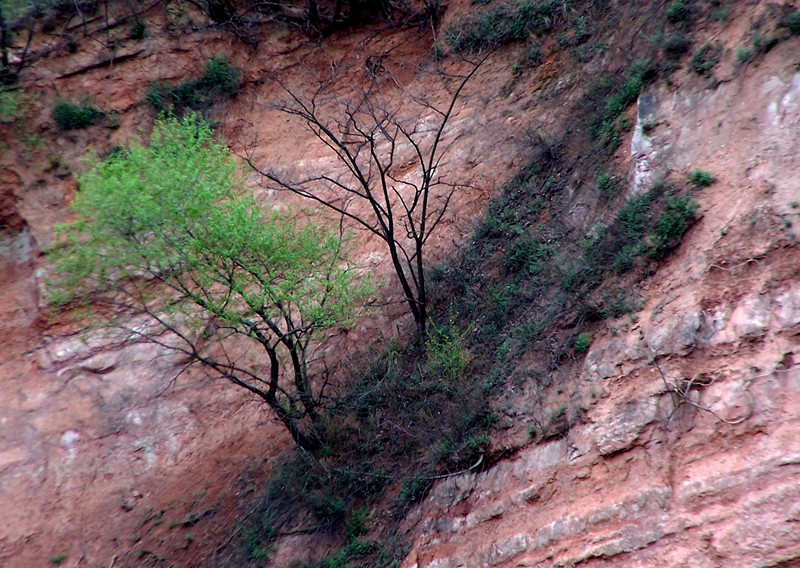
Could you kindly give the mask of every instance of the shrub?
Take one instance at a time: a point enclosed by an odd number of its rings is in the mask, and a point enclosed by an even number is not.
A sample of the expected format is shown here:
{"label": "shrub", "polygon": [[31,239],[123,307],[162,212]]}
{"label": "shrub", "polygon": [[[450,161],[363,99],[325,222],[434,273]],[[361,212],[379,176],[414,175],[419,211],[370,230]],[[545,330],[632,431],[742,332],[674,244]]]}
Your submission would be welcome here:
{"label": "shrub", "polygon": [[694,169],[691,173],[689,177],[689,182],[697,187],[708,187],[716,181],[716,177],[709,172],[699,169]]}
{"label": "shrub", "polygon": [[663,40],[662,47],[664,54],[668,59],[677,60],[690,50],[692,43],[688,36],[682,32],[677,32],[666,35]]}
{"label": "shrub", "polygon": [[586,353],[590,349],[592,340],[592,335],[587,332],[582,332],[577,336],[575,343],[575,350],[579,353]]}
{"label": "shrub", "polygon": [[694,53],[692,60],[692,68],[697,74],[709,77],[713,69],[719,62],[722,52],[722,48],[721,44],[715,44],[707,43]]}
{"label": "shrub", "polygon": [[69,101],[60,101],[54,106],[53,117],[59,129],[66,131],[71,130],[82,129],[96,123],[103,116],[101,112],[92,106],[88,104],[79,105]]}
{"label": "shrub", "polygon": [[649,193],[640,196],[634,197],[628,200],[620,210],[617,215],[617,223],[622,234],[630,236],[636,236],[644,234],[648,227],[649,213],[652,203],[652,197]]}
{"label": "shrub", "polygon": [[739,46],[736,50],[736,61],[740,64],[744,64],[750,62],[753,58],[754,54],[753,49],[743,46]]}
{"label": "shrub", "polygon": [[689,196],[671,196],[667,195],[665,208],[659,216],[656,225],[651,256],[656,259],[660,259],[677,246],[688,229],[697,210],[697,203]]}
{"label": "shrub", "polygon": [[683,0],[673,0],[669,5],[666,12],[667,20],[672,23],[690,22],[694,15],[694,7],[691,1]]}
{"label": "shrub", "polygon": [[14,121],[20,117],[19,105],[20,99],[20,91],[14,91],[5,89],[0,87],[0,123],[8,123]]}
{"label": "shrub", "polygon": [[[594,113],[590,125],[590,131],[593,137],[613,149],[619,144],[620,131],[625,129],[618,119],[625,110],[637,100],[644,87],[654,79],[656,71],[651,60],[641,59],[634,62],[624,74],[625,81],[620,84],[616,84],[608,77],[603,78],[590,90],[605,93],[605,102],[598,102],[599,110]],[[597,97],[596,93],[589,96]]]}
{"label": "shrub", "polygon": [[197,86],[208,92],[226,95],[233,95],[238,91],[239,85],[240,71],[237,69],[228,65],[225,56],[220,56],[208,60],[205,65],[205,70]]}
{"label": "shrub", "polygon": [[555,23],[555,19],[562,3],[557,0],[523,0],[518,3],[490,8],[451,25],[444,33],[445,41],[456,52],[470,51],[479,52],[489,49],[495,49],[507,43],[525,40],[530,34],[542,33],[551,30]]}
{"label": "shrub", "polygon": [[210,105],[221,97],[231,96],[235,95],[239,88],[240,71],[228,65],[225,58],[221,56],[207,60],[204,73],[198,80],[185,81],[177,84],[170,84],[162,82],[151,82],[146,89],[145,101],[157,112],[173,112],[179,115],[188,109],[199,110]]}
{"label": "shrub", "polygon": [[612,198],[618,194],[621,187],[621,180],[617,177],[604,171],[597,175],[596,181],[597,187],[601,197],[608,200]]}
{"label": "shrub", "polygon": [[800,35],[800,11],[796,11],[790,14],[789,14],[783,18],[781,22],[781,26],[788,28],[788,29],[792,35]]}
{"label": "shrub", "polygon": [[528,235],[523,235],[514,240],[506,253],[504,260],[504,267],[510,273],[515,273],[525,269],[531,275],[538,275],[542,270],[543,264],[552,257],[555,251],[552,246],[538,242],[538,240]]}
{"label": "shrub", "polygon": [[141,19],[136,19],[132,24],[129,33],[129,38],[136,40],[141,40],[145,38],[146,32],[146,22]]}

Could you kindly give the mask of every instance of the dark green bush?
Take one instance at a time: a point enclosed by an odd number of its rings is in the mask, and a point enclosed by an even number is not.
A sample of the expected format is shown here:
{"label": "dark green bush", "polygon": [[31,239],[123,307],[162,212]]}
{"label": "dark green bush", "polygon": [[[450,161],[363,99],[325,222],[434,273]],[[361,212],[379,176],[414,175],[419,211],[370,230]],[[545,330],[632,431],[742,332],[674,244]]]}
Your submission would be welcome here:
{"label": "dark green bush", "polygon": [[83,129],[96,123],[102,118],[103,114],[93,106],[88,104],[79,105],[70,101],[60,101],[56,103],[53,112],[53,117],[59,129],[65,131],[70,130]]}
{"label": "dark green bush", "polygon": [[240,71],[237,69],[228,65],[225,57],[221,56],[210,59],[206,62],[204,74],[198,83],[198,87],[205,91],[213,93],[228,95],[235,95],[239,88]]}
{"label": "dark green bush", "polygon": [[716,177],[709,172],[699,169],[694,169],[691,173],[689,177],[689,182],[697,187],[708,187],[716,181]]}
{"label": "dark green bush", "polygon": [[687,0],[673,0],[669,5],[666,12],[667,20],[672,23],[690,22],[694,18],[695,9],[693,3]]}
{"label": "dark green bush", "polygon": [[204,75],[197,80],[173,84],[161,82],[151,82],[146,89],[145,101],[157,112],[173,112],[180,115],[188,109],[197,111],[207,107],[220,98],[235,95],[239,88],[240,71],[228,65],[224,57],[216,57],[208,60],[205,65]]}
{"label": "dark green bush", "polygon": [[146,32],[146,21],[137,18],[131,25],[129,33],[129,38],[136,40],[141,40],[145,38]]}
{"label": "dark green bush", "polygon": [[606,172],[601,172],[596,179],[596,184],[599,192],[602,198],[607,200],[611,199],[618,194],[622,186],[622,182],[618,177]]}
{"label": "dark green bush", "polygon": [[456,52],[472,51],[477,52],[494,49],[508,43],[524,40],[532,34],[540,34],[551,30],[555,24],[556,17],[562,6],[560,0],[522,0],[517,3],[492,7],[455,23],[445,30],[444,35],[446,43]]}
{"label": "dark green bush", "polygon": [[[656,77],[656,69],[653,65],[653,61],[643,59],[634,62],[623,75],[624,82],[618,82],[608,77],[601,78],[590,90],[590,97],[602,99],[598,102],[599,110],[595,111],[590,121],[590,132],[593,137],[612,149],[616,148],[620,139],[620,132],[624,129],[624,125],[618,120],[621,114],[630,106],[635,103],[644,87]],[[604,97],[599,93],[605,93]]]}
{"label": "dark green bush", "polygon": [[645,233],[649,224],[649,213],[652,203],[652,197],[649,193],[629,199],[620,210],[617,215],[617,223],[622,234],[630,236],[641,235]]}
{"label": "dark green bush", "polygon": [[667,195],[665,208],[659,216],[656,225],[651,256],[656,259],[661,259],[678,245],[693,221],[697,208],[697,203],[689,196],[673,196]]}
{"label": "dark green bush", "polygon": [[710,77],[714,68],[719,63],[722,52],[722,44],[715,44],[707,43],[694,53],[692,60],[692,68],[697,74]]}
{"label": "dark green bush", "polygon": [[517,238],[513,241],[508,249],[504,258],[504,267],[510,273],[515,273],[525,270],[531,275],[537,275],[542,271],[544,263],[548,261],[554,254],[554,248],[548,244],[541,243],[535,238],[529,235],[524,235]]}
{"label": "dark green bush", "polygon": [[575,349],[578,353],[584,353],[588,352],[591,346],[592,339],[592,335],[587,332],[583,332],[578,335],[575,341],[574,345]]}
{"label": "dark green bush", "polygon": [[675,60],[679,59],[691,49],[692,42],[686,34],[682,32],[676,32],[664,36],[662,47],[664,54],[668,59]]}
{"label": "dark green bush", "polygon": [[792,35],[800,35],[800,11],[796,11],[784,17],[781,21],[781,25],[789,30]]}

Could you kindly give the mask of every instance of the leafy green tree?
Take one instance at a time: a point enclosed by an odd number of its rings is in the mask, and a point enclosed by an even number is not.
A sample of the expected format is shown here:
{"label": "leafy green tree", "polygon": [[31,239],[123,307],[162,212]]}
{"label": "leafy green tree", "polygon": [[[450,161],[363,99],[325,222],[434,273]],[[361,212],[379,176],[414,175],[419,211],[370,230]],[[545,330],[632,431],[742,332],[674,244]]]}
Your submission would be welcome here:
{"label": "leafy green tree", "polygon": [[[111,323],[135,335],[185,355],[190,364],[199,364],[261,398],[275,413],[297,443],[308,449],[320,443],[314,425],[324,407],[326,382],[308,371],[312,336],[346,325],[354,314],[355,305],[370,292],[369,284],[358,280],[342,258],[344,240],[341,234],[288,214],[264,214],[251,195],[242,190],[235,163],[227,148],[213,140],[211,128],[194,114],[181,118],[157,120],[149,146],[132,146],[95,165],[80,178],[80,190],[72,206],[76,220],[60,228],[59,244],[49,253],[55,265],[54,298],[55,306],[85,302],[101,308],[96,312],[118,314]],[[135,318],[144,315],[146,325]]]}

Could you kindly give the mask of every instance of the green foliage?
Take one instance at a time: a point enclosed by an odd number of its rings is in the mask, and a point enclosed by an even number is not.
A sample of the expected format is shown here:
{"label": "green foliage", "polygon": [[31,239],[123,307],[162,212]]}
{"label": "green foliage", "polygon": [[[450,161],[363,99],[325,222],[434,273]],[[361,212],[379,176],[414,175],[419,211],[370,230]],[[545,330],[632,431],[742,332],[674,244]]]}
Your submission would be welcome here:
{"label": "green foliage", "polygon": [[652,204],[652,195],[648,193],[633,197],[627,201],[619,211],[617,215],[617,223],[621,232],[625,235],[630,236],[634,236],[642,234],[648,228],[649,214],[650,208]]}
{"label": "green foliage", "polygon": [[684,33],[679,31],[665,35],[662,42],[662,48],[665,56],[671,60],[678,60],[691,49],[692,43],[690,38]]}
{"label": "green foliage", "polygon": [[563,4],[558,0],[522,0],[518,2],[490,7],[453,24],[445,30],[444,35],[446,43],[456,52],[478,52],[495,49],[505,44],[524,40],[533,34],[539,34],[552,30]]}
{"label": "green foliage", "polygon": [[545,263],[555,255],[555,249],[553,245],[549,243],[542,243],[536,238],[528,234],[524,234],[514,239],[506,252],[504,259],[504,267],[508,272],[515,273],[523,270],[533,276],[539,274],[543,269]]}
{"label": "green foliage", "polygon": [[753,59],[754,55],[753,49],[743,46],[737,47],[735,55],[737,63],[742,64],[748,63]]}
{"label": "green foliage", "polygon": [[[146,328],[162,345],[175,349],[263,399],[276,413],[298,443],[310,442],[298,430],[297,422],[307,416],[314,418],[316,394],[308,374],[305,351],[313,333],[346,325],[354,314],[355,304],[372,291],[368,283],[359,284],[343,262],[341,236],[292,214],[264,214],[251,195],[241,190],[236,165],[228,149],[214,141],[210,125],[191,114],[182,119],[170,118],[156,121],[149,147],[134,146],[95,165],[79,178],[80,189],[71,207],[78,219],[60,228],[59,245],[50,252],[57,270],[53,301],[57,305],[76,300],[110,303],[117,308],[129,307],[124,317],[143,315],[155,326]],[[238,339],[258,345],[251,356],[231,363],[224,347],[217,356],[204,352],[201,346]],[[283,361],[291,372],[280,373]]]}
{"label": "green foliage", "polygon": [[693,3],[689,0],[673,0],[667,8],[666,15],[668,21],[672,23],[682,23],[689,22],[694,18],[695,10]]}
{"label": "green foliage", "polygon": [[129,32],[129,37],[134,40],[143,40],[146,35],[146,23],[142,18],[137,18],[132,22]]}
{"label": "green foliage", "polygon": [[62,564],[67,558],[67,555],[63,553],[58,553],[60,554],[55,555],[50,558],[50,562],[53,564],[58,565]]}
{"label": "green foliage", "polygon": [[787,28],[792,35],[800,35],[800,11],[795,11],[785,16],[781,21],[781,26]]}
{"label": "green foliage", "polygon": [[225,57],[221,56],[210,59],[206,61],[204,73],[197,85],[207,92],[225,95],[235,95],[239,88],[240,71],[237,69],[228,65]]}
{"label": "green foliage", "polygon": [[616,196],[619,192],[622,184],[622,180],[610,173],[602,172],[596,177],[596,184],[601,197],[604,199],[609,200]]}
{"label": "green foliage", "polygon": [[206,61],[203,75],[199,79],[186,81],[175,84],[170,84],[162,82],[151,82],[147,87],[145,99],[152,108],[159,112],[172,112],[180,115],[187,110],[202,110],[217,101],[235,95],[238,91],[241,72],[237,69],[228,65],[225,58],[221,56]]}
{"label": "green foliage", "polygon": [[659,216],[656,225],[651,256],[656,259],[661,259],[678,245],[691,224],[697,210],[697,203],[689,196],[674,196],[666,195],[666,206]]}
{"label": "green foliage", "polygon": [[367,523],[368,509],[365,507],[359,507],[350,513],[349,518],[348,516],[345,532],[348,538],[354,539],[366,533],[367,529]]}
{"label": "green foliage", "polygon": [[20,116],[20,106],[21,90],[9,90],[0,86],[0,123],[9,123],[17,120]]}
{"label": "green foliage", "polygon": [[584,353],[588,352],[591,346],[592,339],[592,335],[587,332],[582,332],[577,337],[574,344],[576,352],[580,353]]}
{"label": "green foliage", "polygon": [[590,132],[593,137],[612,150],[618,146],[620,138],[620,133],[624,128],[619,118],[625,110],[637,100],[642,90],[655,76],[655,69],[651,60],[637,60],[628,69],[623,76],[624,81],[620,83],[614,81],[608,77],[601,78],[590,90],[590,97],[594,99],[600,99],[598,107],[590,120]]}
{"label": "green foliage", "polygon": [[469,352],[464,348],[464,339],[467,333],[460,333],[451,321],[450,325],[440,327],[435,325],[431,325],[431,330],[426,343],[426,373],[450,385],[460,382],[466,370],[470,360]]}
{"label": "green foliage", "polygon": [[706,43],[705,45],[694,53],[692,60],[692,68],[697,74],[710,77],[713,70],[719,62],[722,52],[722,45],[718,43],[714,44],[710,43]]}
{"label": "green foliage", "polygon": [[689,178],[689,182],[697,187],[708,187],[716,181],[716,177],[709,172],[699,169],[694,169],[690,174]]}
{"label": "green foliage", "polygon": [[70,101],[61,100],[56,103],[53,112],[53,117],[59,129],[63,131],[81,129],[86,128],[96,123],[102,118],[103,114],[93,106],[87,103],[80,105]]}

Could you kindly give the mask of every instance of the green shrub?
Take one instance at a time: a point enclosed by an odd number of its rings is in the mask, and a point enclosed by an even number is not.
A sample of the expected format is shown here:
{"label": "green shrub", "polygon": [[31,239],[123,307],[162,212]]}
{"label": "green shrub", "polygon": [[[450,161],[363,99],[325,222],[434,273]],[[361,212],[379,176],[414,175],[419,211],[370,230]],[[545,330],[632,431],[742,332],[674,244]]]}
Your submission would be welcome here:
{"label": "green shrub", "polygon": [[558,0],[522,0],[517,3],[492,7],[454,23],[444,31],[445,42],[456,52],[472,51],[478,52],[495,49],[507,43],[525,40],[532,34],[540,34],[551,30],[555,24],[555,20],[562,7],[562,2]]}
{"label": "green shrub", "polygon": [[690,22],[694,16],[695,9],[691,1],[683,0],[673,0],[667,8],[666,15],[668,22],[675,23]]}
{"label": "green shrub", "polygon": [[796,11],[784,17],[781,21],[781,26],[788,28],[788,29],[792,35],[800,35],[800,11]]}
{"label": "green shrub", "polygon": [[575,341],[575,350],[579,353],[584,353],[588,352],[591,346],[592,339],[592,335],[587,332],[583,332],[578,335]]}
{"label": "green shrub", "polygon": [[526,270],[530,275],[534,276],[538,274],[542,271],[544,263],[548,261],[555,253],[554,249],[552,245],[540,243],[537,239],[529,235],[524,235],[515,239],[507,251],[504,258],[504,267],[510,273],[514,273]]}
{"label": "green shrub", "polygon": [[699,169],[694,169],[691,173],[689,177],[689,182],[697,187],[708,187],[716,181],[716,177],[709,172]]}
{"label": "green shrub", "polygon": [[206,61],[204,73],[197,86],[206,92],[227,95],[234,95],[239,89],[240,70],[228,65],[225,56],[219,56]]}
{"label": "green shrub", "polygon": [[626,202],[617,214],[617,223],[622,234],[630,236],[636,236],[643,235],[647,230],[649,223],[649,213],[652,203],[652,197],[650,193],[633,197]]}
{"label": "green shrub", "polygon": [[172,84],[161,82],[151,82],[146,89],[145,101],[157,112],[173,112],[180,115],[187,110],[199,110],[210,105],[221,97],[231,96],[235,95],[239,88],[240,71],[228,65],[224,57],[218,57],[207,60],[204,72],[200,79],[193,81],[186,81],[176,84]]}
{"label": "green shrub", "polygon": [[722,52],[722,44],[715,44],[707,43],[694,53],[692,60],[692,68],[697,74],[710,77],[714,68],[719,63]]}
{"label": "green shrub", "polygon": [[662,43],[662,47],[664,54],[668,59],[675,60],[679,59],[690,50],[692,43],[689,37],[684,32],[675,32],[665,36]]}
{"label": "green shrub", "polygon": [[590,90],[590,97],[598,99],[598,93],[605,93],[605,100],[598,101],[599,110],[595,111],[590,121],[590,132],[593,137],[612,149],[618,146],[621,132],[625,126],[618,120],[621,114],[630,106],[635,103],[644,87],[654,79],[656,70],[651,59],[641,59],[635,61],[626,71],[623,76],[625,80],[620,84],[607,77],[601,78]]}
{"label": "green shrub", "polygon": [[606,172],[601,172],[596,179],[596,184],[601,197],[608,200],[614,197],[619,193],[622,183],[618,177]]}
{"label": "green shrub", "polygon": [[0,123],[9,123],[14,121],[20,117],[20,105],[21,91],[17,90],[10,90],[0,87]]}
{"label": "green shrub", "polygon": [[462,377],[470,361],[470,355],[464,346],[464,339],[467,333],[460,333],[451,321],[450,325],[439,327],[431,324],[431,331],[426,342],[426,352],[427,356],[426,367],[426,373],[448,384],[457,383]]}
{"label": "green shrub", "polygon": [[56,103],[53,112],[53,117],[59,129],[66,131],[71,130],[82,129],[94,124],[102,118],[103,114],[94,107],[88,104],[79,105],[69,101],[60,101]]}
{"label": "green shrub", "polygon": [[131,25],[129,32],[130,39],[141,40],[145,38],[146,34],[146,22],[142,19],[137,18]]}
{"label": "green shrub", "polygon": [[667,195],[665,208],[659,216],[656,225],[651,256],[657,260],[665,257],[667,253],[676,248],[693,221],[697,208],[697,203],[689,196],[673,196]]}
{"label": "green shrub", "polygon": [[753,59],[754,55],[753,49],[744,46],[740,46],[736,48],[736,53],[735,55],[737,63],[742,64],[748,63]]}

